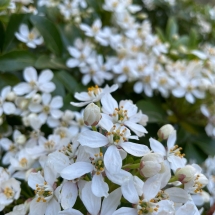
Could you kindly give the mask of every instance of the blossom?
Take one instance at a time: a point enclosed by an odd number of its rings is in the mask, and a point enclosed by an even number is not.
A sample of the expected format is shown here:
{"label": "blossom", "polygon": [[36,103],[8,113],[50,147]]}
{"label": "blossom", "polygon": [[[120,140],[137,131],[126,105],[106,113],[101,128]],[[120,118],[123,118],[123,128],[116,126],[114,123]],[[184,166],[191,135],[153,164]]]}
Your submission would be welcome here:
{"label": "blossom", "polygon": [[78,103],[77,102],[73,102],[69,103],[75,106],[80,107],[81,107],[86,105],[92,102],[96,102],[100,100],[104,94],[114,92],[118,87],[119,86],[115,84],[110,87],[108,85],[104,88],[100,88],[97,86],[88,88],[88,92],[84,92],[78,93],[76,92],[74,96],[77,100],[82,101]]}
{"label": "blossom", "polygon": [[23,73],[24,78],[26,82],[22,82],[15,86],[13,89],[17,96],[28,94],[26,96],[26,98],[30,98],[34,95],[39,91],[46,93],[49,93],[55,90],[55,84],[51,82],[50,82],[53,77],[53,74],[51,70],[43,70],[39,76],[40,77],[38,77],[36,69],[32,67],[26,67]]}
{"label": "blossom", "polygon": [[102,114],[102,118],[99,123],[101,127],[103,127],[109,122],[107,121],[111,121],[114,123],[119,123],[124,125],[130,128],[134,133],[140,137],[147,133],[146,129],[141,125],[137,124],[142,116],[141,112],[136,113],[138,109],[136,105],[135,106],[131,100],[122,100],[118,105],[117,102],[111,95],[107,93],[101,98],[102,108],[104,114]]}
{"label": "blossom", "polygon": [[15,35],[17,39],[25,43],[26,43],[27,46],[31,48],[36,48],[37,45],[41,45],[43,42],[43,37],[41,36],[40,35],[37,29],[35,28],[33,28],[30,32],[28,26],[25,24],[21,24],[19,28],[19,32],[16,32]]}
{"label": "blossom", "polygon": [[38,173],[30,173],[28,180],[28,184],[31,188],[35,190],[35,194],[36,194],[35,198],[31,201],[30,206],[30,214],[33,215],[42,214],[40,215],[48,214],[57,215],[60,210],[60,204],[57,202],[53,186],[55,180],[56,179],[51,176],[47,174],[44,178],[39,171]]}
{"label": "blossom", "polygon": [[156,153],[158,153],[164,156],[164,158],[166,158],[169,163],[172,170],[175,171],[179,168],[184,166],[186,162],[186,160],[187,159],[183,158],[184,154],[181,154],[180,150],[182,149],[177,146],[178,145],[174,145],[176,140],[176,132],[173,132],[169,137],[167,140],[167,151],[161,143],[156,140],[152,138],[149,139],[151,149]]}

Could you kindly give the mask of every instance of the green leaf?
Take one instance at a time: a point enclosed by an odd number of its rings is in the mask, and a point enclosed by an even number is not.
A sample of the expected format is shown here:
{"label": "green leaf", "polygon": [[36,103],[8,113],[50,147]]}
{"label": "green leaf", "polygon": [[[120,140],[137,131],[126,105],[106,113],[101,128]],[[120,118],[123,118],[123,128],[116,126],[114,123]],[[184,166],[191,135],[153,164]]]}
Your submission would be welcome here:
{"label": "green leaf", "polygon": [[51,94],[55,95],[59,95],[63,97],[65,97],[65,89],[63,84],[58,80],[56,76],[54,76],[54,79],[53,77],[52,82],[54,82],[56,86],[56,88],[54,92]]}
{"label": "green leaf", "polygon": [[172,40],[173,39],[173,35],[174,35],[178,33],[178,27],[176,22],[174,18],[169,18],[166,29],[166,34],[169,40]]}
{"label": "green leaf", "polygon": [[195,29],[191,29],[190,33],[189,37],[190,36],[189,40],[189,44],[190,48],[196,48],[198,45],[198,34]]}
{"label": "green leaf", "polygon": [[4,27],[1,21],[0,22],[0,52],[2,52],[4,42],[5,36],[5,32]]}
{"label": "green leaf", "polygon": [[162,41],[163,42],[167,41],[166,40],[165,36],[162,30],[158,27],[155,28],[157,34],[158,34],[159,37]]}
{"label": "green leaf", "polygon": [[15,74],[7,73],[0,73],[0,81],[1,79],[0,84],[0,89],[1,89],[6,86],[11,85],[9,86],[13,86],[19,83],[20,82],[19,78],[14,75]]}
{"label": "green leaf", "polygon": [[35,67],[38,69],[48,69],[46,68],[53,69],[67,69],[67,68],[63,62],[61,58],[52,57],[52,59],[50,56],[46,55],[41,55],[43,56],[40,56],[37,60],[35,64]]}
{"label": "green leaf", "polygon": [[54,23],[53,23],[47,19],[47,18],[35,15],[31,15],[30,19],[32,23],[39,31],[43,37],[46,45],[50,51],[51,51],[58,55],[61,55],[62,51],[62,43],[61,38],[59,32]]}
{"label": "green leaf", "polygon": [[11,44],[15,37],[15,32],[17,32],[21,23],[24,22],[22,21],[28,17],[28,15],[26,14],[12,14],[9,21],[8,25],[6,29],[5,35],[5,39],[4,44],[3,51],[6,52],[8,51]]}
{"label": "green leaf", "polygon": [[152,101],[148,101],[142,100],[138,102],[137,103],[138,108],[142,110],[142,112],[148,116],[149,118],[149,122],[151,123],[155,122],[159,122],[163,123],[166,122],[166,114],[164,110],[162,109],[161,104],[158,104]]}
{"label": "green leaf", "polygon": [[197,145],[190,143],[186,143],[185,150],[185,155],[188,160],[194,160],[198,163],[200,163],[204,162],[207,157],[202,151],[198,149],[199,148],[195,146]]}
{"label": "green leaf", "polygon": [[71,73],[64,71],[59,71],[61,72],[56,72],[55,74],[58,79],[70,93],[74,94],[77,91],[79,91],[80,87],[77,81],[71,74]]}
{"label": "green leaf", "polygon": [[0,10],[4,10],[5,9],[9,6],[10,0],[1,0],[0,3]]}
{"label": "green leaf", "polygon": [[31,52],[25,51],[12,51],[14,52],[10,52],[4,55],[0,56],[0,71],[7,72],[5,71],[10,72],[11,70],[11,72],[19,70],[22,70],[26,67],[30,66],[34,66],[35,60],[35,56],[30,53]]}

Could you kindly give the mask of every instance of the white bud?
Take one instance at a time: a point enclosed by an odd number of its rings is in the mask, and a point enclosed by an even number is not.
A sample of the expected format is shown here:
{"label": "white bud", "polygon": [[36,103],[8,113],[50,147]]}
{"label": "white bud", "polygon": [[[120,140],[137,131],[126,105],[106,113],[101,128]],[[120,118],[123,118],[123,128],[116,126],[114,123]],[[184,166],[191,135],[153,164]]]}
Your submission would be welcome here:
{"label": "white bud", "polygon": [[88,126],[96,126],[100,120],[101,118],[100,108],[96,105],[94,103],[90,103],[89,106],[88,104],[84,111],[84,123]]}
{"label": "white bud", "polygon": [[63,115],[62,118],[63,121],[67,121],[67,122],[72,120],[74,117],[74,113],[72,111],[68,110],[66,110]]}
{"label": "white bud", "polygon": [[163,156],[157,153],[151,153],[147,154],[143,157],[142,158],[140,164],[140,169],[139,167],[140,174],[144,177],[151,177],[159,173],[161,173],[165,171],[165,167],[163,162],[164,162]]}
{"label": "white bud", "polygon": [[164,140],[168,139],[169,136],[174,132],[175,132],[175,130],[173,126],[169,124],[167,124],[163,126],[158,130],[157,134],[160,139]]}
{"label": "white bud", "polygon": [[28,104],[29,103],[27,99],[23,99],[20,103],[19,105],[20,109],[24,110],[25,109],[27,108]]}
{"label": "white bud", "polygon": [[20,135],[16,138],[16,142],[21,145],[25,143],[26,141],[26,136],[22,134]]}
{"label": "white bud", "polygon": [[12,91],[8,93],[6,97],[7,100],[10,101],[14,101],[16,97],[16,94]]}
{"label": "white bud", "polygon": [[32,98],[32,102],[36,104],[39,104],[42,100],[41,95],[39,94],[35,94]]}
{"label": "white bud", "polygon": [[25,127],[26,125],[26,127],[30,126],[30,122],[29,121],[28,116],[24,116],[22,119],[22,121]]}
{"label": "white bud", "polygon": [[193,179],[194,179],[195,176],[194,176],[196,172],[196,170],[193,166],[189,165],[186,165],[185,167],[177,169],[175,173],[175,175],[181,183],[186,183]]}

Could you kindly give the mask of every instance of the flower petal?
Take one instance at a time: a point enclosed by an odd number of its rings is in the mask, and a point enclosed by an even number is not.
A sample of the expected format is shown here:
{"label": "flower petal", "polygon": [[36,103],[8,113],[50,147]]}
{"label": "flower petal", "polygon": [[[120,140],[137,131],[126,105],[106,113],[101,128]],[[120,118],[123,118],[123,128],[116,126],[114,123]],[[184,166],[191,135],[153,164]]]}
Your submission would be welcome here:
{"label": "flower petal", "polygon": [[25,80],[28,82],[34,81],[35,83],[37,80],[37,72],[35,68],[31,67],[27,67],[26,69],[25,67],[24,74],[23,75]]}

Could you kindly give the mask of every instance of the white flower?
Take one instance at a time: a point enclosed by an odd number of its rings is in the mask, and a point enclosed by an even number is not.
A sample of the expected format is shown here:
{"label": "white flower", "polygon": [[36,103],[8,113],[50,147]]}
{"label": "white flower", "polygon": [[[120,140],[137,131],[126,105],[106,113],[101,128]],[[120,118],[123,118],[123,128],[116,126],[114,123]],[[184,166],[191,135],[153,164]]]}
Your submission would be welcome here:
{"label": "white flower", "polygon": [[119,106],[116,101],[110,94],[106,93],[101,99],[102,107],[103,112],[102,117],[99,123],[100,126],[104,128],[108,121],[112,121],[114,123],[118,123],[122,125],[122,124],[130,128],[134,133],[140,137],[147,133],[146,129],[141,125],[137,124],[140,120],[143,114],[140,112],[137,113],[138,109],[136,105],[135,106],[131,100],[124,100],[120,101]]}
{"label": "white flower", "polygon": [[49,93],[55,90],[55,84],[51,82],[50,82],[53,77],[53,74],[51,70],[43,70],[39,76],[38,78],[37,71],[32,67],[26,67],[23,73],[24,78],[26,82],[22,82],[17,85],[13,88],[14,92],[18,95],[22,95],[27,94],[26,96],[27,98],[31,98],[34,95],[39,91],[46,93]]}
{"label": "white flower", "polygon": [[29,106],[29,109],[31,112],[38,113],[40,114],[38,116],[42,123],[44,123],[48,120],[49,120],[48,116],[52,117],[50,118],[59,119],[63,114],[63,112],[59,110],[63,105],[63,100],[61,96],[56,96],[52,98],[50,94],[43,93],[42,96],[42,105],[40,104],[31,103]]}
{"label": "white flower", "polygon": [[28,211],[29,207],[29,203],[25,202],[24,204],[21,204],[13,207],[13,211],[10,212],[4,215],[26,215]]}
{"label": "white flower", "polygon": [[20,182],[13,178],[10,178],[10,179],[1,183],[0,192],[0,210],[1,212],[4,208],[6,206],[12,203],[13,201],[18,199],[20,195],[21,188],[20,187]]}
{"label": "white flower", "polygon": [[175,130],[173,126],[169,124],[165,124],[167,125],[162,126],[158,131],[157,133],[158,137],[162,139],[162,140],[166,140]]}
{"label": "white flower", "polygon": [[19,40],[25,43],[26,43],[27,46],[31,48],[36,48],[37,45],[41,45],[43,43],[43,39],[40,35],[37,29],[35,28],[33,28],[30,32],[28,26],[24,24],[21,24],[19,28],[19,31],[21,32],[16,32],[15,35],[17,38]]}
{"label": "white flower", "polygon": [[31,201],[30,206],[30,214],[32,215],[36,215],[40,214],[41,215],[48,214],[57,215],[60,210],[60,205],[57,201],[55,195],[53,184],[55,180],[55,178],[45,174],[45,179],[39,172],[37,173],[30,173],[28,180],[28,184],[31,188],[35,190],[36,197]]}
{"label": "white flower", "polygon": [[11,88],[10,86],[6,86],[8,87],[4,87],[1,91],[0,100],[0,117],[4,112],[7,115],[14,114],[16,110],[16,108],[14,104],[15,103],[5,101],[7,100],[8,93],[9,94],[11,92]]}
{"label": "white flower", "polygon": [[163,145],[159,142],[156,140],[152,138],[149,139],[150,142],[150,146],[153,151],[160,154],[164,156],[165,160],[166,158],[170,164],[171,169],[174,171],[177,171],[175,170],[184,166],[186,162],[186,159],[182,157],[185,156],[180,152],[181,148],[180,148],[176,145],[174,145],[176,140],[176,132],[173,132],[169,137],[167,141],[167,149],[165,149]]}
{"label": "white flower", "polygon": [[74,102],[69,103],[75,106],[80,107],[84,106],[92,102],[96,102],[100,100],[104,94],[114,92],[118,87],[119,86],[115,84],[110,87],[107,84],[105,88],[100,88],[97,86],[88,88],[88,92],[75,93],[74,97],[80,101],[82,101],[78,103]]}

